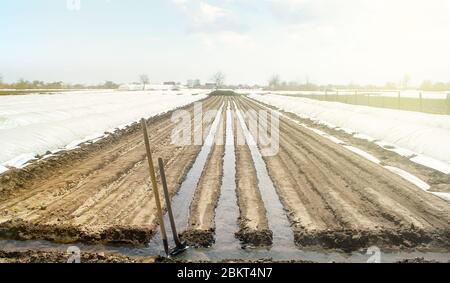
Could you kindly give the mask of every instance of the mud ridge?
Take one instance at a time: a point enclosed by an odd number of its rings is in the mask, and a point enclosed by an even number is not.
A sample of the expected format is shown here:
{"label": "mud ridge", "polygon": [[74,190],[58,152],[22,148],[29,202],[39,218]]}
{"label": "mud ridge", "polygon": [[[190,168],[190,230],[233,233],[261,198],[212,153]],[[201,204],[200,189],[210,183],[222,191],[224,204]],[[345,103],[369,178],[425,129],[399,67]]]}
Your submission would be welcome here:
{"label": "mud ridge", "polygon": [[181,238],[183,240],[190,246],[193,247],[209,248],[210,247],[215,243],[215,239],[214,235],[215,231],[212,229],[208,230],[200,229],[188,229],[182,233]]}
{"label": "mud ridge", "polygon": [[[68,254],[63,252],[49,251],[33,251],[0,251],[0,263],[18,263],[22,264],[27,263],[67,263],[69,256]],[[80,259],[81,263],[153,263],[156,259],[151,257],[145,258],[134,258],[117,255],[113,254],[97,253],[88,253],[82,252],[80,255]]]}
{"label": "mud ridge", "polygon": [[266,209],[264,205],[258,185],[257,173],[253,163],[252,157],[248,145],[238,145],[238,137],[244,137],[241,126],[235,115],[233,115],[235,127],[234,126],[235,135],[234,133],[236,148],[235,146],[236,164],[236,186],[237,196],[240,212],[239,225],[240,229],[235,235],[244,245],[255,246],[271,246],[273,241],[273,233],[269,228]]}
{"label": "mud ridge", "polygon": [[327,249],[342,250],[345,252],[350,252],[369,247],[374,246],[393,249],[416,248],[434,248],[438,247],[449,248],[448,242],[450,239],[448,231],[444,231],[428,232],[421,229],[412,228],[408,230],[386,230],[374,231],[352,230],[350,229],[338,231],[321,231],[315,232],[297,230],[294,235],[296,243],[300,248],[309,247],[319,247]]}
{"label": "mud ridge", "polygon": [[273,234],[271,230],[267,229],[251,229],[246,226],[246,221],[239,221],[244,223],[240,224],[241,229],[236,233],[236,237],[244,244],[244,247],[249,246],[254,247],[258,247],[271,246],[273,239]]}
{"label": "mud ridge", "polygon": [[68,244],[79,242],[101,244],[115,244],[139,246],[145,246],[154,235],[154,230],[149,228],[126,226],[116,226],[99,228],[94,230],[89,230],[85,227],[62,224],[56,224],[54,225],[29,223],[19,219],[15,219],[1,224],[3,225],[0,228],[0,238],[6,239],[29,240],[40,239],[59,243]]}

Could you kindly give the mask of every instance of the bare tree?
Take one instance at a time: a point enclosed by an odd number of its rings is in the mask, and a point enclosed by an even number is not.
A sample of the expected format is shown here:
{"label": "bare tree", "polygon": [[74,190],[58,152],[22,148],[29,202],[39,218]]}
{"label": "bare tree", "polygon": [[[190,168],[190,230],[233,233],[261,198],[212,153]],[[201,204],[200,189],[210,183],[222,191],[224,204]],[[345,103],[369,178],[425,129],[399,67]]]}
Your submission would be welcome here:
{"label": "bare tree", "polygon": [[150,83],[150,81],[148,75],[145,74],[141,74],[139,77],[139,79],[141,83],[143,86],[143,90],[145,90],[146,85]]}
{"label": "bare tree", "polygon": [[276,75],[276,74],[272,76],[269,80],[269,88],[274,89],[276,89],[280,84],[280,79],[279,75]]}
{"label": "bare tree", "polygon": [[224,84],[225,80],[225,75],[224,73],[219,71],[213,75],[213,80],[216,85],[216,89],[217,89],[221,88]]}
{"label": "bare tree", "polygon": [[411,80],[411,77],[407,74],[405,74],[402,80],[402,84],[401,82],[403,88],[406,89],[408,88]]}

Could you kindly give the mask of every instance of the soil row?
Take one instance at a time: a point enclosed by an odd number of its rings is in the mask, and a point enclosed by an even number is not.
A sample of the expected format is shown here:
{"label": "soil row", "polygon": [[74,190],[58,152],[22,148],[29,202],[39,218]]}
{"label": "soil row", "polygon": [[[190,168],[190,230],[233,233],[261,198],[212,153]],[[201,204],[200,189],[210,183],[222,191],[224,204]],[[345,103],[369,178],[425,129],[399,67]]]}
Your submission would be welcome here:
{"label": "soil row", "polygon": [[[434,248],[449,248],[450,238],[450,208],[448,203],[426,192],[379,165],[371,162],[335,143],[289,120],[282,117],[280,121],[280,149],[277,155],[270,157],[264,157],[270,175],[285,207],[289,212],[289,218],[294,230],[296,244],[302,247],[318,246],[324,248],[340,249],[349,251],[373,245],[395,248],[424,246]],[[238,99],[238,103],[245,109],[263,110],[260,104],[248,99]]]}
{"label": "soil row", "polygon": [[[0,176],[0,184],[2,195],[0,202],[0,237],[25,240],[30,239],[41,239],[65,243],[74,242],[144,244],[148,243],[154,232],[156,224],[156,209],[154,204],[141,128],[136,124],[123,132],[115,133],[116,137],[110,137],[98,143],[83,146],[79,149],[62,153],[54,157],[37,162],[21,170],[16,170]],[[154,158],[161,157],[165,161],[167,179],[171,195],[176,193],[202,146],[194,145],[181,146],[172,144],[171,136],[176,124],[171,121],[172,111],[160,117],[152,118],[148,123],[151,144]],[[218,97],[205,100],[203,104],[204,110],[219,108],[222,99]],[[211,121],[203,121],[203,125],[196,127],[192,134],[210,126]],[[193,117],[194,107],[190,105],[183,108]]]}

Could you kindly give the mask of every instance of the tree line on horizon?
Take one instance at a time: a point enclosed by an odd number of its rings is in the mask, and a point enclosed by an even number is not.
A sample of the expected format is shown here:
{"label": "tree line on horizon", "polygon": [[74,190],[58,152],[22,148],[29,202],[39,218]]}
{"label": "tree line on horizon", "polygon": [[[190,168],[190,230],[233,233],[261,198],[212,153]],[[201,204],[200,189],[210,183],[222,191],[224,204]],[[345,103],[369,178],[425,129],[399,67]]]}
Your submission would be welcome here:
{"label": "tree line on horizon", "polygon": [[[405,77],[401,83],[388,82],[384,86],[377,85],[361,85],[352,83],[345,85],[328,84],[324,85],[315,84],[306,79],[306,82],[302,83],[294,81],[282,81],[278,75],[274,75],[269,80],[267,86],[263,87],[266,90],[304,91],[320,91],[342,89],[358,89],[365,90],[369,89],[378,90],[402,90],[411,88],[408,86],[409,78]],[[106,81],[102,83],[94,85],[76,84],[66,83],[61,81],[53,82],[47,82],[36,80],[31,81],[20,79],[16,82],[12,83],[3,82],[3,78],[0,74],[0,89],[117,89],[121,85],[111,81]],[[426,91],[450,91],[450,82],[434,82],[430,80],[426,80],[416,89]],[[213,78],[218,87],[224,86],[225,76],[222,72],[217,72]],[[139,80],[144,86],[150,83],[147,75],[141,75]],[[228,84],[226,88],[242,88],[243,85],[233,86]]]}
{"label": "tree line on horizon", "polygon": [[[321,85],[310,82],[308,77],[304,83],[300,83],[295,81],[282,81],[278,75],[273,75],[268,82],[268,86],[264,89],[269,90],[301,91],[323,91],[328,90],[330,91],[340,89],[345,89],[366,90],[370,89],[377,90],[403,90],[412,88],[409,84],[410,79],[409,76],[405,76],[402,81],[398,83],[392,82],[388,82],[384,85],[363,85],[351,83],[349,84],[341,84],[339,85],[335,84],[331,84]],[[434,82],[430,80],[426,80],[421,83],[421,85],[415,89],[426,91],[450,91],[450,82],[445,83],[443,82]]]}
{"label": "tree line on horizon", "polygon": [[112,81],[105,81],[104,83],[93,85],[80,84],[76,84],[66,83],[62,81],[52,82],[46,82],[38,80],[28,81],[30,80],[20,79],[17,81],[12,83],[8,83],[4,82],[2,77],[0,74],[0,89],[118,89],[119,85]]}

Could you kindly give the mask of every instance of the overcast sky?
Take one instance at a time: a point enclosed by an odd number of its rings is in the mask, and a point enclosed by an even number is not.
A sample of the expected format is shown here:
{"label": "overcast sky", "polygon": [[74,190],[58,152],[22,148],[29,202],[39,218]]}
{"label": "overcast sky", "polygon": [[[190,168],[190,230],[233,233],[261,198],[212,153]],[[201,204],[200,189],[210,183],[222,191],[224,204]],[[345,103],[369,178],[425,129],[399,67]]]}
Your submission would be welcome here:
{"label": "overcast sky", "polygon": [[172,80],[183,82],[190,78],[209,79],[218,69],[226,73],[228,83],[265,83],[272,74],[279,74],[283,80],[305,81],[307,77],[314,83],[368,83],[383,84],[387,81],[398,82],[407,73],[415,84],[427,78],[436,81],[450,81],[450,0],[204,0],[81,0],[81,7],[79,11],[69,9],[65,0],[1,0],[0,5],[0,73],[7,82],[19,79],[95,83],[107,80],[122,82],[136,81],[139,73],[147,73],[153,82]]}

